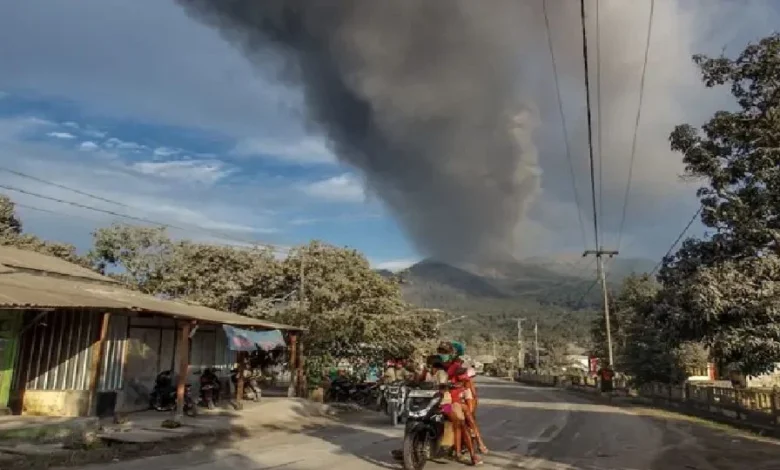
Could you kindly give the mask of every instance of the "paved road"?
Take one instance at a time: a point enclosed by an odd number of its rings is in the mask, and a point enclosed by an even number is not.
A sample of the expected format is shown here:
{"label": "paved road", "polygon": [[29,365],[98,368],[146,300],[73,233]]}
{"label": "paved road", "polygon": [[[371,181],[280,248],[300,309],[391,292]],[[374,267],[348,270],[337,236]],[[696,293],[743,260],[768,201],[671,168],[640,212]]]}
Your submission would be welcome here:
{"label": "paved road", "polygon": [[[492,451],[485,459],[484,469],[589,470],[735,470],[739,469],[764,470],[780,469],[780,447],[771,442],[760,442],[730,433],[710,429],[688,421],[641,410],[630,410],[593,404],[584,398],[561,391],[534,388],[492,379],[482,379],[479,388],[481,398],[480,421],[486,442]],[[92,467],[88,469],[125,470],[248,470],[271,469],[300,470],[337,470],[401,468],[390,456],[390,451],[399,446],[402,430],[388,427],[384,420],[373,416],[357,421],[353,420],[299,433],[263,433],[240,442],[230,448],[200,451]],[[456,463],[430,463],[427,468],[446,470],[464,467]]]}

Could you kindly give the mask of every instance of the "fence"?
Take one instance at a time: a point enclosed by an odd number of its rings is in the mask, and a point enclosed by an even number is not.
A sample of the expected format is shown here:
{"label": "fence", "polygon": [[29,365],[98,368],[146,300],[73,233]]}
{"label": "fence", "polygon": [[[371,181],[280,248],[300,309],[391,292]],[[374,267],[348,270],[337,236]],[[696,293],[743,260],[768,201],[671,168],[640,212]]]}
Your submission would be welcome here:
{"label": "fence", "polygon": [[[740,389],[721,387],[703,384],[688,383],[684,385],[674,385],[655,383],[644,385],[638,388],[630,388],[624,378],[618,378],[613,382],[615,394],[632,397],[640,401],[693,413],[733,421],[738,421],[761,426],[780,427],[780,389]],[[593,377],[522,374],[518,377],[519,382],[568,388],[596,393],[598,389],[597,379]]]}

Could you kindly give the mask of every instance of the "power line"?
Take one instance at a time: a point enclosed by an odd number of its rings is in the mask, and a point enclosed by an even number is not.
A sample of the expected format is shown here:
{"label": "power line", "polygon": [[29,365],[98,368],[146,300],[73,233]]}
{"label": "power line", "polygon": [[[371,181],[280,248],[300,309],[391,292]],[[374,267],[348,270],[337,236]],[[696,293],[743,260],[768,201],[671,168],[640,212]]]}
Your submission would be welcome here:
{"label": "power line", "polygon": [[3,171],[18,176],[55,187],[62,189],[94,199],[127,208],[132,208],[126,204],[99,196],[51,181],[47,180],[22,172],[4,167],[0,167],[0,171]]}
{"label": "power line", "polygon": [[597,120],[598,124],[597,143],[599,181],[598,200],[598,210],[603,222],[604,215],[603,194],[603,166],[602,143],[603,126],[602,115],[601,71],[600,28],[600,13],[599,8],[600,4],[600,0],[595,0],[596,6],[596,48],[597,52],[596,56],[597,64],[596,78],[597,86]]}
{"label": "power line", "polygon": [[543,0],[543,10],[548,42],[549,51],[552,61],[553,72],[559,113],[561,121],[566,155],[569,167],[571,181],[575,202],[577,209],[577,214],[583,240],[583,245],[587,247],[587,238],[585,226],[582,215],[580,200],[577,189],[575,173],[571,152],[569,137],[563,107],[559,82],[557,64],[552,41],[550,24],[547,9],[547,0]]}
{"label": "power line", "polygon": [[586,25],[585,6],[585,0],[580,0],[581,6],[581,16],[583,49],[584,71],[587,117],[588,145],[590,169],[591,192],[593,211],[593,219],[596,249],[600,249],[599,230],[598,214],[596,196],[595,168],[592,135],[592,118],[590,98],[590,89],[588,59],[588,51]]}
{"label": "power line", "polygon": [[654,15],[654,8],[655,0],[651,0],[647,31],[645,51],[639,90],[639,98],[633,135],[627,184],[624,199],[621,221],[618,233],[618,240],[617,247],[619,251],[626,218],[630,192],[633,176],[633,170],[636,154],[637,138],[641,115],[645,85],[646,73],[648,61]]}
{"label": "power line", "polygon": [[665,259],[669,257],[674,249],[697,218],[701,213],[703,209],[703,205],[700,205],[697,210],[672,244],[666,253],[656,265],[650,273],[651,277],[659,269]]}
{"label": "power line", "polygon": [[146,224],[186,231],[193,229],[214,236],[218,236],[227,240],[263,247],[270,248],[278,252],[282,252],[288,250],[285,248],[268,244],[259,243],[255,241],[237,238],[224,233],[200,227],[194,226],[190,229],[172,224],[134,216],[75,202],[44,195],[7,185],[0,184],[0,189],[3,189],[38,198],[72,206],[92,211],[106,214]]}

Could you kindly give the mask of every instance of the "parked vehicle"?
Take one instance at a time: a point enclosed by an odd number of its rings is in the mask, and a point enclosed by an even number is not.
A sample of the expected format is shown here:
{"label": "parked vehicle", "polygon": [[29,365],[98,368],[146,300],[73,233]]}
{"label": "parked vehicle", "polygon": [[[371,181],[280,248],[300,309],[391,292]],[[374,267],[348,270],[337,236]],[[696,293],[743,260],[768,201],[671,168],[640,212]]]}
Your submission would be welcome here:
{"label": "parked vehicle", "polygon": [[[154,387],[150,395],[150,408],[159,411],[172,411],[176,406],[176,388],[173,382],[173,371],[167,370],[159,373],[156,378]],[[197,413],[196,405],[191,394],[191,385],[185,385],[184,402],[184,413],[189,416],[195,416]]]}
{"label": "parked vehicle", "polygon": [[[262,392],[259,381],[261,377],[258,373],[248,370],[244,370],[243,400],[259,401],[262,397]],[[239,369],[235,368],[231,370],[231,381],[235,390],[237,390]]]}
{"label": "parked vehicle", "polygon": [[377,393],[379,390],[377,384],[371,383],[358,383],[343,376],[338,376],[331,381],[326,393],[325,400],[329,402],[338,402],[345,403],[349,402],[368,407],[376,403],[377,399]]}
{"label": "parked vehicle", "polygon": [[413,389],[408,392],[407,405],[407,420],[403,443],[403,469],[408,470],[422,470],[426,464],[428,460],[442,457],[445,451],[439,446],[444,429],[445,418],[439,406],[441,399],[441,393],[435,389]]}
{"label": "parked vehicle", "polygon": [[219,400],[221,385],[220,380],[213,369],[207,368],[201,373],[200,380],[200,397],[201,403],[209,409],[214,409]]}
{"label": "parked vehicle", "polygon": [[391,417],[391,422],[393,426],[397,426],[405,417],[406,405],[406,399],[409,388],[405,383],[400,381],[382,386],[383,390],[383,401],[385,405],[384,412]]}

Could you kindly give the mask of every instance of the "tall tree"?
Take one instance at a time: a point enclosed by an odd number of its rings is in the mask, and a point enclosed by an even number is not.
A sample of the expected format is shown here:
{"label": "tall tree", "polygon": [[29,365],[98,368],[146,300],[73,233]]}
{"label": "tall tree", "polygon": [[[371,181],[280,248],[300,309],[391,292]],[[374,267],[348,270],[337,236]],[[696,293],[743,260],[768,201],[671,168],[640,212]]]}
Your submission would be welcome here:
{"label": "tall tree", "polygon": [[707,87],[729,86],[737,106],[733,111],[719,111],[699,130],[688,124],[676,127],[670,137],[672,149],[682,153],[687,177],[705,182],[698,192],[703,208],[701,221],[714,232],[702,240],[688,239],[676,254],[666,259],[659,277],[665,288],[664,319],[675,324],[681,339],[703,340],[720,360],[737,364],[744,373],[755,374],[768,370],[780,359],[780,313],[774,305],[780,272],[780,131],[780,35],[774,34],[746,47],[734,60],[724,56],[712,58],[699,55],[694,57]]}
{"label": "tall tree", "polygon": [[169,267],[174,254],[174,244],[168,235],[164,227],[147,227],[124,224],[113,224],[109,227],[101,228],[93,233],[93,247],[88,256],[99,271],[109,274],[130,286],[146,293],[160,293],[160,288],[165,279]]}
{"label": "tall tree", "polygon": [[46,241],[32,234],[23,232],[23,225],[21,220],[16,213],[14,202],[8,196],[0,194],[0,245],[11,246],[22,249],[41,253],[61,258],[67,261],[87,267],[90,267],[90,261],[79,255],[76,250],[75,246],[66,243]]}

